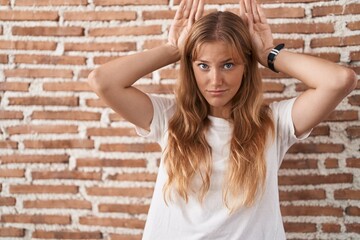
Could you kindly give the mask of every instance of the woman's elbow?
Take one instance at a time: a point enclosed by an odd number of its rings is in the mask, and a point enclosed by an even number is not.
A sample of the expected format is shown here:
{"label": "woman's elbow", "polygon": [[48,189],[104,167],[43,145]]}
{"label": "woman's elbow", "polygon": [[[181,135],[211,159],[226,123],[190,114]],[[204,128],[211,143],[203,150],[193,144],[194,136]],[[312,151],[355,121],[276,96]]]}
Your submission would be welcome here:
{"label": "woman's elbow", "polygon": [[357,84],[357,74],[353,70],[349,68],[345,68],[342,78],[342,87],[346,93],[347,94],[348,94],[356,88]]}
{"label": "woman's elbow", "polygon": [[92,90],[96,92],[99,92],[104,90],[105,88],[104,83],[105,82],[101,81],[101,76],[98,69],[93,69],[88,76],[87,81],[87,82]]}

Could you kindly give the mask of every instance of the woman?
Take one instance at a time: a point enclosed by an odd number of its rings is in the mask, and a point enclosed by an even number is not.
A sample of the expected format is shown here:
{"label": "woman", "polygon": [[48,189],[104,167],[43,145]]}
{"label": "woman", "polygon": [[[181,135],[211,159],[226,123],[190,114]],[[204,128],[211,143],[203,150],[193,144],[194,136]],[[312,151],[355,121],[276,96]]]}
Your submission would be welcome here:
{"label": "woman", "polygon": [[[202,0],[183,0],[179,6],[169,33],[168,43],[162,46],[115,60],[97,68],[89,75],[89,82],[96,93],[116,111],[136,126],[139,134],[158,141],[163,149],[163,155],[143,237],[145,239],[285,239],[279,204],[277,173],[283,157],[290,146],[298,140],[307,137],[312,129],[329,114],[356,85],[356,76],[353,71],[322,59],[286,51],[282,45],[274,46],[270,28],[261,9],[254,0],[240,0],[239,16],[228,12],[218,12],[202,17],[204,5]],[[257,62],[275,71],[280,71],[301,81],[310,88],[298,97],[264,106],[262,98],[261,80]],[[144,93],[132,86],[143,75],[180,60],[180,69],[175,99],[151,96]]]}

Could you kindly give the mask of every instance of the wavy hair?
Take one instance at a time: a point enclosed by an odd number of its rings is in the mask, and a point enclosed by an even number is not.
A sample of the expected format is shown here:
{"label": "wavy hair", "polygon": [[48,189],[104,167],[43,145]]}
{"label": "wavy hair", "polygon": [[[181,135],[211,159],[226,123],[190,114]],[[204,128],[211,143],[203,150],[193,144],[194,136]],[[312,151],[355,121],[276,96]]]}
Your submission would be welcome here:
{"label": "wavy hair", "polygon": [[[242,206],[252,206],[258,194],[262,192],[266,176],[266,165],[264,155],[269,132],[273,134],[274,127],[269,108],[263,101],[262,82],[255,50],[247,27],[240,17],[233,13],[218,11],[205,16],[196,22],[191,29],[181,52],[180,69],[178,80],[175,92],[177,107],[173,116],[169,121],[168,136],[168,144],[164,152],[164,162],[168,175],[168,179],[163,189],[165,201],[172,199],[172,190],[176,190],[180,197],[188,201],[189,191],[198,192],[198,199],[202,202],[209,189],[212,169],[211,148],[205,138],[207,129],[211,126],[207,117],[210,111],[210,107],[198,88],[191,63],[196,59],[200,44],[218,41],[223,41],[229,46],[233,54],[233,59],[241,61],[245,67],[241,86],[231,101],[231,115],[230,120],[233,126],[233,133],[230,145],[230,155],[223,188],[223,200],[226,207],[232,212]],[[193,189],[192,183],[196,177],[202,181],[200,189]]]}

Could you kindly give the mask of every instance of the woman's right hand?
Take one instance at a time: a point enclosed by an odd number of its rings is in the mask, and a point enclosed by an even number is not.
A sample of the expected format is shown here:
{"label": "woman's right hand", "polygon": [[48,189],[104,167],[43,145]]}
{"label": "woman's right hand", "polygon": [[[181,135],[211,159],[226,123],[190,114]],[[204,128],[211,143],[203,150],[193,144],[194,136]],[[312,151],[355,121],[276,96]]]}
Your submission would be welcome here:
{"label": "woman's right hand", "polygon": [[183,47],[185,39],[187,36],[191,27],[194,23],[196,21],[202,17],[204,8],[204,0],[182,0],[176,13],[170,28],[169,33],[168,40],[168,44],[179,49],[179,50]]}

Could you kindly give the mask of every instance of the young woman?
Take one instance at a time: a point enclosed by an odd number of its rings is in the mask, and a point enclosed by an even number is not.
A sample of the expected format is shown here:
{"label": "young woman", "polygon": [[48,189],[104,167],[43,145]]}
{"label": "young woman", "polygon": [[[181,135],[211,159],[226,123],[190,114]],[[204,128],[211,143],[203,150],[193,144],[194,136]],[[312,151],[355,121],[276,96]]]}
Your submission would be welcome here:
{"label": "young woman", "polygon": [[[158,141],[163,149],[163,153],[152,201],[142,239],[161,240],[190,239],[285,239],[279,204],[277,174],[283,157],[290,146],[298,140],[307,137],[312,129],[329,114],[356,85],[356,76],[352,70],[321,59],[281,49],[284,45],[274,46],[270,28],[261,9],[254,0],[240,0],[239,15],[228,12],[215,12],[203,17],[203,0],[183,0],[180,4],[170,30],[167,44],[150,50],[123,57],[103,65],[93,71],[89,77],[89,82],[95,92],[117,112],[136,126],[139,134]],[[264,66],[287,74],[305,83],[310,88],[296,98],[265,105],[262,98],[262,84],[257,62]],[[174,99],[148,95],[131,86],[142,76],[180,59],[179,77]]]}

